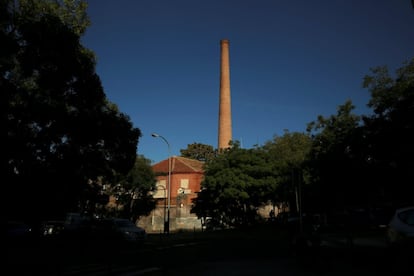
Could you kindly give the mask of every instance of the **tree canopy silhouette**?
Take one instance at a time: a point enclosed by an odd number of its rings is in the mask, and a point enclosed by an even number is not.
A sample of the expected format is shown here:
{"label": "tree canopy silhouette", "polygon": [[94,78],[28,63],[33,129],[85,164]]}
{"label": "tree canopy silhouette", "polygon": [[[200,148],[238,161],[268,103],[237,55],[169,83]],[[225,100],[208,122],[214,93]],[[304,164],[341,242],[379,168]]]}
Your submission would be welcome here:
{"label": "tree canopy silhouette", "polygon": [[80,37],[89,23],[86,13],[86,1],[33,1],[27,0],[15,1],[1,1],[0,37],[2,48],[0,55],[0,88],[2,92],[2,121],[7,130],[2,157],[2,164],[7,180],[4,184],[9,216],[38,218],[54,216],[69,210],[80,210],[94,205],[91,194],[96,192],[95,184],[99,176],[110,180],[115,174],[127,174],[135,163],[137,144],[141,133],[139,129],[134,127],[128,116],[120,112],[115,104],[108,102],[99,77],[95,71],[95,59],[93,53],[81,45]]}

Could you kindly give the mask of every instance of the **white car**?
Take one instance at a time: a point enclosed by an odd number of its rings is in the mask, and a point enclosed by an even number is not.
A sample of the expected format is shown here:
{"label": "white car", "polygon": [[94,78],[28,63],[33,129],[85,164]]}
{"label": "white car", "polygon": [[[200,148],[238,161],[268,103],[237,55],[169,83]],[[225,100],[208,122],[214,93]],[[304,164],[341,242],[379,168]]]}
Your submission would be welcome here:
{"label": "white car", "polygon": [[388,226],[387,233],[388,240],[391,245],[414,245],[414,205],[409,207],[401,208],[396,210]]}

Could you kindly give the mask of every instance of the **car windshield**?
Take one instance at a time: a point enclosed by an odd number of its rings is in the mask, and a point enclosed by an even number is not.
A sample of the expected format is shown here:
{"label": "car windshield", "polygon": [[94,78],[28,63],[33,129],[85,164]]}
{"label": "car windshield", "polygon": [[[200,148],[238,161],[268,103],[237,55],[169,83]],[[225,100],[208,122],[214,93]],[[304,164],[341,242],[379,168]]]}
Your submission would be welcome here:
{"label": "car windshield", "polygon": [[400,220],[409,225],[414,225],[414,209],[412,209],[405,211],[402,212],[397,216],[401,219]]}

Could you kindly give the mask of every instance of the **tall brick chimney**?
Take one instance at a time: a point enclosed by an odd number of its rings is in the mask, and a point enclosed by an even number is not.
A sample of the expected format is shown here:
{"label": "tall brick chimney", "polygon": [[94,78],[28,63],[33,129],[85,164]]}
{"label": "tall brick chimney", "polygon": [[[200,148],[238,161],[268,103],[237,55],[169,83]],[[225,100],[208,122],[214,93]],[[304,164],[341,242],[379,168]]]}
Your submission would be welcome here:
{"label": "tall brick chimney", "polygon": [[229,147],[229,143],[232,139],[232,129],[231,106],[230,81],[229,47],[229,40],[225,39],[220,41],[221,49],[220,79],[220,91],[219,114],[218,144],[218,150],[224,149]]}

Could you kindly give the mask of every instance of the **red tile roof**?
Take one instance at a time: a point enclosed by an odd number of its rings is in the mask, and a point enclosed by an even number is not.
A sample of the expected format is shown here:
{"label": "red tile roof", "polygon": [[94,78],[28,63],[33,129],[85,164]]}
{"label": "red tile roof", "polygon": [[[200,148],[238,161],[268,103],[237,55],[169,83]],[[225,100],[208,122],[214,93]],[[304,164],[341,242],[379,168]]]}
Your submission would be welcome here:
{"label": "red tile roof", "polygon": [[[193,159],[182,157],[176,156],[172,156],[171,159],[171,172],[174,173],[202,173],[204,172],[203,168],[204,164],[204,162]],[[168,173],[168,159],[165,159],[151,166],[155,172],[163,172]]]}

